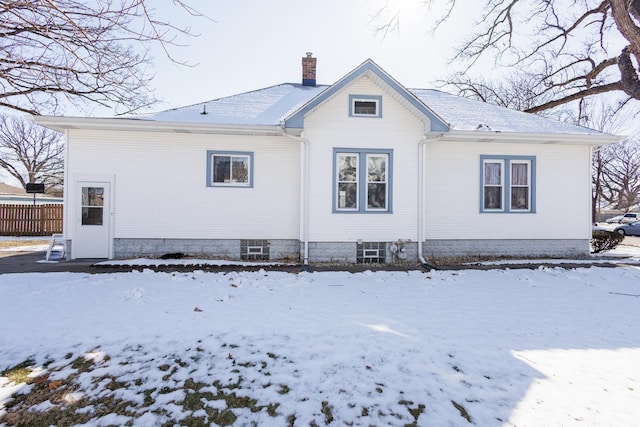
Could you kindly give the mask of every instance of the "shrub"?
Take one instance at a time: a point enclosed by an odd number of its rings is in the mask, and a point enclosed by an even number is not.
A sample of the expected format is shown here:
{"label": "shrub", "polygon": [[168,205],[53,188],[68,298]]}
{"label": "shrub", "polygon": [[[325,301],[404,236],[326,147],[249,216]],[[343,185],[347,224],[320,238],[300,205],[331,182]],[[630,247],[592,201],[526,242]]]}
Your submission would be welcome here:
{"label": "shrub", "polygon": [[624,238],[624,236],[616,232],[603,230],[597,230],[593,232],[591,241],[592,253],[598,253],[614,249]]}

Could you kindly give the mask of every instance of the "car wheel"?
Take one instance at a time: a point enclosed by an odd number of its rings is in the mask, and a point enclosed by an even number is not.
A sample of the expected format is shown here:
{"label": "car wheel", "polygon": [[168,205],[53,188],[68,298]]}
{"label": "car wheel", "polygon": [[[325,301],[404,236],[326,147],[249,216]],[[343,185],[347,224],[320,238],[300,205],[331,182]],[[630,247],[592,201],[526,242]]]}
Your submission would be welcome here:
{"label": "car wheel", "polygon": [[624,230],[625,229],[619,229],[615,231],[618,231],[616,232],[623,236],[627,235],[626,234]]}

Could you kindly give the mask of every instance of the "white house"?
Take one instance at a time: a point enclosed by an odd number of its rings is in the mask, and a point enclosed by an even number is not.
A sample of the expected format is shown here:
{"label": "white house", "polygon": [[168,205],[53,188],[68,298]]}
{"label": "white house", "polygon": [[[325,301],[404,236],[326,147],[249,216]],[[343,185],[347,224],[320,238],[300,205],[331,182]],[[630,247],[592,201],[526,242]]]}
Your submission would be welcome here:
{"label": "white house", "polygon": [[406,88],[369,59],[332,85],[315,85],[316,58],[303,57],[303,84],[288,83],[146,116],[117,118],[33,117],[37,123],[66,133],[64,231],[70,258],[121,258],[175,253],[231,259],[361,263],[425,262],[429,257],[470,255],[519,256],[572,256],[588,254],[591,234],[590,169],[592,147],[617,142],[619,137],[431,90]]}

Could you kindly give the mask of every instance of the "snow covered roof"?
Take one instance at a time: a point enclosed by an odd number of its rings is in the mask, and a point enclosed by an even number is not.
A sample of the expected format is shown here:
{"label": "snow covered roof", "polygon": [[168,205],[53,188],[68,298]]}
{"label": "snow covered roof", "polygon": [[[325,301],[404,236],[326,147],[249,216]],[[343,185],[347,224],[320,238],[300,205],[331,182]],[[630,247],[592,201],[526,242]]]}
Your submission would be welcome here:
{"label": "snow covered roof", "polygon": [[[326,85],[312,86],[304,86],[300,84],[285,83],[279,85],[183,107],[168,110],[145,116],[137,116],[138,119],[162,122],[170,122],[236,125],[257,125],[278,126],[285,119],[330,87]],[[407,89],[411,93],[448,123],[452,131],[490,131],[497,132],[566,134],[603,135],[599,132],[585,127],[576,126],[535,115],[497,106],[431,89]]]}
{"label": "snow covered roof", "polygon": [[446,93],[438,90],[428,89],[408,89],[419,99],[449,123],[451,130],[468,131],[483,131],[529,133],[589,134],[602,135],[599,131],[569,124],[546,118],[537,115],[514,110]]}
{"label": "snow covered roof", "polygon": [[[100,119],[33,116],[37,123],[59,130],[77,127],[85,127],[97,129],[153,129],[166,131],[274,135],[281,134],[283,125],[290,133],[304,130],[304,117],[317,106],[326,101],[352,81],[361,76],[366,76],[386,90],[398,93],[397,99],[413,112],[423,116],[430,125],[428,132],[440,134],[443,138],[477,140],[502,140],[507,139],[543,143],[563,142],[596,145],[618,142],[620,137],[522,112],[461,97],[430,89],[407,89],[369,58],[333,85],[310,86],[292,83],[286,83],[183,107],[171,109],[152,114],[123,118]],[[592,137],[585,139],[586,134]]]}
{"label": "snow covered roof", "polygon": [[212,100],[188,106],[167,110],[148,116],[140,116],[139,119],[167,122],[178,122],[247,125],[279,125],[282,120],[326,89],[327,85],[309,86],[304,86],[300,84],[286,83],[278,85],[227,97]]}

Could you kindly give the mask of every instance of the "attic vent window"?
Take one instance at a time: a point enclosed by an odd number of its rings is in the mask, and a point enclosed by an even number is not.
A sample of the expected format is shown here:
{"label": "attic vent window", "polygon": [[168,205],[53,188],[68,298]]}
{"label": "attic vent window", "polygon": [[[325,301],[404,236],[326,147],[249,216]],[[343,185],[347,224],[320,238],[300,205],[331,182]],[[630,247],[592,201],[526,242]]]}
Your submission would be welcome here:
{"label": "attic vent window", "polygon": [[382,96],[358,95],[350,95],[349,115],[353,117],[375,117],[377,118],[382,117]]}
{"label": "attic vent window", "polygon": [[354,103],[354,114],[359,115],[377,115],[377,101],[367,101],[363,100],[359,101],[357,99]]}

